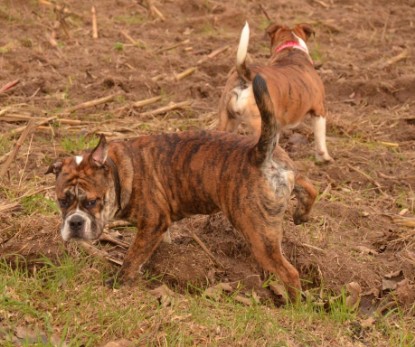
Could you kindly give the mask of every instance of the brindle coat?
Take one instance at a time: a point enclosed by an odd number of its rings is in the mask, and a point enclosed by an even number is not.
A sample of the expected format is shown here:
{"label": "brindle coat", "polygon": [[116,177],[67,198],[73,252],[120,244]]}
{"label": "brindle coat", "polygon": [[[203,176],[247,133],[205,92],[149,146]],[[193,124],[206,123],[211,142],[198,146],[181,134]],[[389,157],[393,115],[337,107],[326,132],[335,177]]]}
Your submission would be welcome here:
{"label": "brindle coat", "polygon": [[[100,236],[104,224],[113,218],[128,220],[136,224],[138,232],[126,255],[118,277],[123,281],[134,281],[140,267],[153,253],[171,223],[194,214],[209,214],[221,210],[236,229],[243,234],[259,264],[265,269],[280,276],[292,299],[296,299],[301,289],[298,272],[281,253],[281,241],[283,236],[282,221],[294,184],[294,174],[291,161],[281,149],[275,150],[275,136],[278,126],[265,82],[259,75],[253,82],[255,95],[263,121],[262,132],[258,141],[250,138],[223,132],[187,132],[146,136],[123,142],[117,141],[107,143],[103,136],[95,149],[80,156],[68,158],[55,162],[48,171],[56,174],[56,194],[61,206],[63,219],[62,233],[66,240],[72,238],[95,239]],[[299,220],[307,214],[314,200],[305,194],[303,199],[300,188],[297,212]],[[86,213],[90,221],[84,225],[81,220]]]}

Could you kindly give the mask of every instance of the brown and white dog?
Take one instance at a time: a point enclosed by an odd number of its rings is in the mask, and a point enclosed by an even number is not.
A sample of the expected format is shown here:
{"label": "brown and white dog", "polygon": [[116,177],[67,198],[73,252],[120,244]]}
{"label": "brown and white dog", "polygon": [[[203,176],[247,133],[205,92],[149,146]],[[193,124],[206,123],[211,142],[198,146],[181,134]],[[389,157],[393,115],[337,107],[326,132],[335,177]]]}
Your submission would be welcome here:
{"label": "brown and white dog", "polygon": [[56,194],[62,213],[61,237],[66,241],[72,238],[92,240],[99,238],[106,223],[114,218],[128,220],[137,226],[138,232],[125,257],[119,276],[121,282],[130,282],[134,280],[142,264],[150,257],[172,222],[196,214],[210,214],[220,210],[245,237],[256,259],[263,268],[278,275],[285,285],[292,299],[296,299],[301,289],[298,271],[282,255],[281,242],[283,236],[282,221],[293,188],[298,198],[294,219],[297,223],[306,220],[316,196],[315,189],[301,177],[295,177],[291,160],[282,149],[275,149],[279,123],[273,113],[273,106],[264,80],[259,76],[253,80],[253,90],[262,119],[262,130],[258,140],[225,132],[188,132],[143,136],[127,141],[115,141],[108,143],[103,135],[96,147],[77,156],[57,160],[46,172],[56,174]]}
{"label": "brown and white dog", "polygon": [[[314,33],[311,27],[306,24],[300,24],[291,29],[287,27],[274,24],[270,25],[266,31],[271,41],[271,56],[266,65],[255,64],[247,65],[246,60],[249,41],[249,27],[247,22],[242,31],[237,53],[236,70],[232,72],[227,82],[219,104],[219,121],[217,130],[235,132],[240,123],[245,123],[250,131],[259,137],[261,130],[261,117],[253,95],[252,80],[256,74],[261,74],[266,81],[274,107],[274,113],[282,128],[296,127],[308,113],[312,115],[315,140],[316,156],[317,161],[329,162],[333,160],[328,153],[326,145],[326,124],[324,100],[325,96],[324,86],[319,76],[315,70],[305,41]],[[277,144],[279,135],[277,133]]]}

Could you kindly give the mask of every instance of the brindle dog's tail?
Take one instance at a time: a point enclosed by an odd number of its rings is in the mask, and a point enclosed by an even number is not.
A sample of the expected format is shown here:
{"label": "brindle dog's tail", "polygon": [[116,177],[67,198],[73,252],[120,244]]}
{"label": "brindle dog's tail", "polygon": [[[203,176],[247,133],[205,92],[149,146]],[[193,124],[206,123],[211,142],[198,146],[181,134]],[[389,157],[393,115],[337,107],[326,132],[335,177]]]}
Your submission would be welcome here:
{"label": "brindle dog's tail", "polygon": [[256,145],[252,151],[252,158],[257,165],[260,165],[265,162],[271,160],[276,145],[277,135],[279,129],[279,125],[274,113],[274,109],[272,101],[270,97],[266,82],[260,75],[256,75],[253,81],[253,91],[255,98],[261,117],[261,135]]}
{"label": "brindle dog's tail", "polygon": [[251,72],[246,64],[247,53],[248,49],[250,32],[248,23],[246,23],[242,30],[241,34],[238,48],[237,52],[236,65],[236,69],[239,77],[248,82],[251,80]]}

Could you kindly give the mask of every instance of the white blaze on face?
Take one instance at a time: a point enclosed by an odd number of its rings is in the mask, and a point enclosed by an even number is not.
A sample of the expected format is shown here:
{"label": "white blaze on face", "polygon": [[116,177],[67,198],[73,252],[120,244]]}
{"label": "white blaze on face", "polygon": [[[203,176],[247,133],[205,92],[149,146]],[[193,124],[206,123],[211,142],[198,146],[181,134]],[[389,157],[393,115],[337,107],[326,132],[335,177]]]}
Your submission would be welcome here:
{"label": "white blaze on face", "polygon": [[75,161],[77,165],[81,165],[80,164],[83,160],[83,156],[75,156]]}
{"label": "white blaze on face", "polygon": [[303,50],[308,54],[309,54],[309,51],[307,46],[304,40],[299,37],[293,32],[292,33],[296,39]]}

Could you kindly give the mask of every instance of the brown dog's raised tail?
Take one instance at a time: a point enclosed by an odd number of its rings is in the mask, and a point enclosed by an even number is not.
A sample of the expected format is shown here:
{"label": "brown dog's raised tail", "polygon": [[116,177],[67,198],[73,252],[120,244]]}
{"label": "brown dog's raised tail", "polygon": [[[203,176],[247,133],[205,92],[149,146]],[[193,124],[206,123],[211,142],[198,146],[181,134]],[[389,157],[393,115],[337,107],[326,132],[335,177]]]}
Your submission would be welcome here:
{"label": "brown dog's raised tail", "polygon": [[260,112],[261,118],[261,134],[256,145],[253,149],[253,159],[256,164],[259,165],[271,159],[276,145],[276,140],[279,128],[279,124],[274,114],[273,104],[269,94],[266,82],[260,75],[256,75],[253,81],[253,91],[256,103]]}
{"label": "brown dog's raised tail", "polygon": [[246,64],[247,52],[248,48],[250,31],[247,21],[241,33],[239,44],[237,52],[236,67],[237,72],[240,78],[241,78],[247,82],[251,81],[251,72]]}

